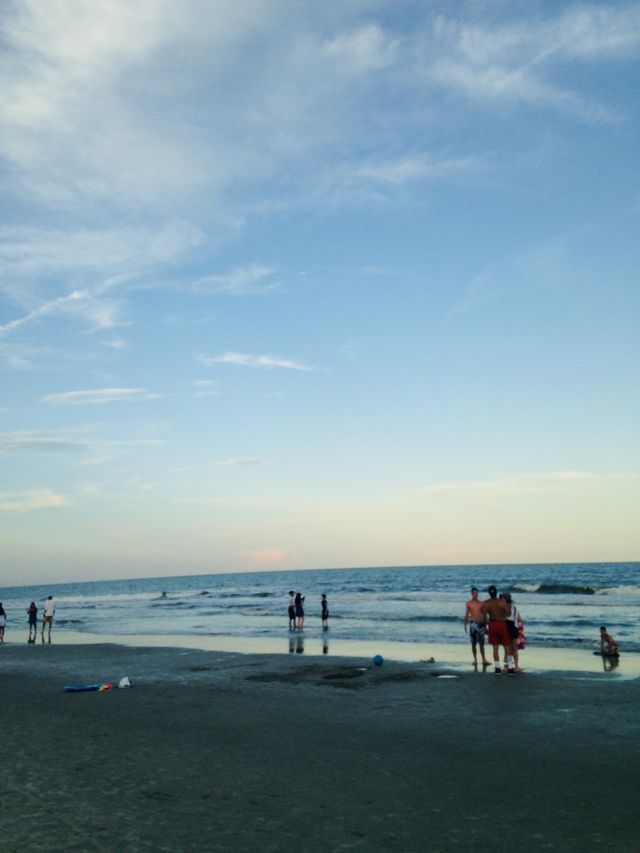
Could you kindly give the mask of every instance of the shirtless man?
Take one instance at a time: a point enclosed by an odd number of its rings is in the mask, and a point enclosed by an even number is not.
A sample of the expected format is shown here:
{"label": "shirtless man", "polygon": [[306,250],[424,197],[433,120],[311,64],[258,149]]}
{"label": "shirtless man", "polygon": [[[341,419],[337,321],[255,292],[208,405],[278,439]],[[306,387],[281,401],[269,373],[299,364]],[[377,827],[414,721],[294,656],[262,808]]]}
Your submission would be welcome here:
{"label": "shirtless man", "polygon": [[482,605],[482,612],[485,623],[488,622],[489,638],[493,650],[494,670],[495,674],[501,674],[499,646],[503,646],[505,652],[508,674],[516,673],[511,650],[511,642],[506,621],[510,611],[508,603],[503,599],[497,598],[497,588],[492,584],[488,589],[490,598],[484,601]]}
{"label": "shirtless man", "polygon": [[618,649],[617,644],[608,632],[606,626],[600,626],[600,645],[601,653],[603,656],[618,657]]}
{"label": "shirtless man", "polygon": [[483,606],[482,602],[478,600],[478,590],[475,586],[471,588],[471,598],[466,602],[466,606],[464,620],[464,631],[469,634],[472,646],[472,651],[475,668],[477,666],[477,646],[480,645],[483,667],[489,666],[489,662],[486,658],[485,651],[485,620],[482,610]]}

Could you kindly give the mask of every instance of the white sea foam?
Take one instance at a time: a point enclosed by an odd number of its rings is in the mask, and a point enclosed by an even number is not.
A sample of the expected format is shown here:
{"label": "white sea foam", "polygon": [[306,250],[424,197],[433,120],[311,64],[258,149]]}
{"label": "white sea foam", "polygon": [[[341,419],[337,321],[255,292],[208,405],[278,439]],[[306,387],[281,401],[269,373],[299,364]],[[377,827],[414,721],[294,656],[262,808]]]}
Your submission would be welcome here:
{"label": "white sea foam", "polygon": [[615,587],[610,587],[597,590],[596,595],[612,596],[629,596],[640,597],[640,587],[633,585],[623,585]]}

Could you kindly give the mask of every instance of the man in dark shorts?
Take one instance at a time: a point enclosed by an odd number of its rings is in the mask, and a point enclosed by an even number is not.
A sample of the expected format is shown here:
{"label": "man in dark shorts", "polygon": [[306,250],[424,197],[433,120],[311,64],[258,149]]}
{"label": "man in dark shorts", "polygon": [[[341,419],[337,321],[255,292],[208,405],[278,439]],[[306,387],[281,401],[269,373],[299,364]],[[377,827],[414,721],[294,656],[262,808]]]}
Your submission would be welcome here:
{"label": "man in dark shorts", "polygon": [[484,601],[482,605],[483,617],[489,628],[489,641],[492,645],[495,674],[501,674],[499,647],[503,646],[506,658],[508,674],[515,674],[515,668],[511,652],[511,640],[507,625],[507,618],[510,612],[509,604],[503,599],[497,597],[497,588],[492,584],[488,589],[490,598]]}
{"label": "man in dark shorts", "polygon": [[33,600],[27,610],[28,615],[29,633],[28,643],[35,643],[37,632],[37,620],[38,608]]}
{"label": "man in dark shorts", "polygon": [[474,666],[477,667],[477,647],[480,646],[483,667],[489,666],[489,662],[486,658],[485,651],[485,635],[486,629],[485,622],[482,610],[483,604],[478,598],[478,590],[475,586],[471,588],[471,598],[466,602],[466,606],[464,620],[464,627],[465,633],[468,633],[471,641]]}
{"label": "man in dark shorts", "polygon": [[329,615],[328,604],[326,594],[321,594],[321,616],[322,626],[324,631],[328,631],[329,627],[328,623]]}
{"label": "man in dark shorts", "polygon": [[600,651],[603,656],[618,657],[618,647],[616,642],[608,632],[606,626],[600,626]]}

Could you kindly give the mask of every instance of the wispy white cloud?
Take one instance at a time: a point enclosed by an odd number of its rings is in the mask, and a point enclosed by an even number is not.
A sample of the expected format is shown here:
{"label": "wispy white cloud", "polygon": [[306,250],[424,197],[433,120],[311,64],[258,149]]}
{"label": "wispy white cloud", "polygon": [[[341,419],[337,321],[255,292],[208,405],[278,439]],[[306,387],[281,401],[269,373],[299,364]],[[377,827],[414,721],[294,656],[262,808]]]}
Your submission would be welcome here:
{"label": "wispy white cloud", "polygon": [[77,464],[86,465],[102,464],[120,455],[142,447],[160,447],[166,445],[166,441],[159,439],[137,439],[114,441],[103,441],[97,438],[79,438],[74,436],[34,430],[0,434],[0,456],[12,454],[66,454],[71,453],[84,455]]}
{"label": "wispy white cloud", "polygon": [[95,466],[107,464],[122,455],[144,447],[163,447],[168,443],[164,440],[154,439],[135,439],[133,440],[111,441],[96,441],[91,448],[93,455],[83,459],[80,464],[88,466]]}
{"label": "wispy white cloud", "polygon": [[112,461],[116,458],[116,454],[103,454],[99,455],[95,455],[85,459],[80,463],[85,466],[96,466],[105,465]]}
{"label": "wispy white cloud", "polygon": [[[0,326],[0,336],[10,334],[35,321],[53,317],[72,318],[84,323],[92,330],[107,330],[126,322],[123,297],[139,276],[160,265],[174,261],[201,243],[204,235],[198,229],[180,221],[170,221],[154,226],[125,228],[119,227],[94,230],[82,229],[0,228],[0,270],[4,274],[0,292],[26,312]],[[111,274],[81,287],[69,288],[67,281],[80,277],[92,279],[106,271]],[[48,296],[52,289],[59,290],[58,295]]]}
{"label": "wispy white cloud", "polygon": [[216,463],[217,466],[225,467],[228,466],[234,467],[235,466],[252,466],[259,465],[261,461],[260,459],[253,457],[241,457],[239,458],[229,458]]}
{"label": "wispy white cloud", "polygon": [[325,56],[334,63],[340,73],[360,74],[364,72],[379,71],[387,69],[394,65],[400,57],[402,45],[400,38],[391,36],[377,23],[369,22],[354,29],[341,32],[333,38],[325,41],[322,47]]}
{"label": "wispy white cloud", "polygon": [[212,366],[218,364],[225,364],[256,368],[278,368],[297,371],[313,371],[317,369],[296,361],[267,355],[254,356],[249,354],[234,352],[227,352],[220,355],[211,357],[204,355],[200,355],[200,361],[207,366]]}
{"label": "wispy white cloud", "polygon": [[8,322],[0,327],[0,335],[7,335],[17,331],[22,327],[32,322],[49,316],[62,315],[80,317],[93,328],[108,329],[116,325],[119,307],[115,302],[102,299],[98,297],[96,291],[84,290],[76,290],[67,295],[45,302],[24,315]]}
{"label": "wispy white cloud", "polygon": [[116,350],[124,350],[128,348],[128,345],[126,341],[120,338],[114,338],[116,339],[102,341],[102,345],[109,348]]}
{"label": "wispy white cloud", "polygon": [[482,165],[480,158],[473,156],[456,157],[420,152],[396,156],[359,157],[347,163],[330,162],[325,168],[309,181],[309,187],[317,201],[345,206],[387,202],[403,191],[410,192],[426,183],[444,179],[458,179],[478,171]]}
{"label": "wispy white cloud", "polygon": [[0,454],[19,453],[52,453],[85,451],[89,446],[86,442],[73,439],[31,432],[0,433]]}
{"label": "wispy white cloud", "polygon": [[[464,17],[452,7],[438,17],[429,10],[417,17],[411,30],[380,16],[378,3],[343,4],[339,10],[322,4],[305,4],[293,25],[280,0],[217,6],[215,15],[198,0],[176,3],[146,0],[133,4],[71,0],[66,4],[17,3],[3,17],[3,41],[0,150],[13,166],[16,187],[33,199],[58,210],[126,212],[127,218],[207,209],[214,222],[234,227],[256,203],[251,189],[272,181],[269,202],[299,203],[330,160],[339,170],[339,153],[358,139],[392,140],[400,122],[416,122],[417,109],[425,114],[421,126],[430,124],[429,93],[442,86],[486,102],[509,99],[563,109],[585,117],[606,118],[609,107],[592,101],[591,94],[564,67],[585,61],[622,60],[638,56],[640,15],[636,4],[576,5],[552,15],[475,16],[466,6]],[[412,177],[408,163],[395,170],[394,182]],[[421,109],[415,91],[426,88]],[[247,75],[247,56],[253,72]]]}
{"label": "wispy white cloud", "polygon": [[147,392],[141,388],[117,388],[71,391],[47,395],[42,398],[43,402],[59,405],[100,405],[108,403],[125,401],[136,402],[157,399],[160,395]]}
{"label": "wispy white cloud", "polygon": [[245,267],[235,268],[229,273],[225,275],[212,275],[201,277],[193,282],[193,288],[196,293],[203,295],[217,295],[240,296],[271,293],[279,289],[279,283],[272,280],[274,272],[271,268],[255,264],[251,264]]}
{"label": "wispy white cloud", "polygon": [[195,390],[193,391],[191,396],[195,398],[202,398],[216,396],[219,394],[217,387],[218,383],[214,380],[195,380],[192,384]]}
{"label": "wispy white cloud", "polygon": [[596,100],[573,82],[570,87],[558,82],[566,65],[586,60],[593,61],[615,58],[619,60],[636,58],[640,50],[640,11],[635,3],[613,7],[578,4],[552,17],[535,19],[523,18],[490,25],[443,16],[437,18],[433,31],[433,41],[422,45],[426,55],[420,62],[423,76],[445,87],[462,91],[472,99],[485,101],[502,100],[528,103],[555,108],[571,116],[590,121],[613,121],[621,117],[615,108]]}
{"label": "wispy white cloud", "polygon": [[496,301],[516,297],[525,290],[553,289],[560,287],[566,288],[575,279],[576,271],[575,258],[583,251],[579,237],[564,234],[521,249],[517,252],[498,257],[480,271],[467,286],[459,301],[453,309],[455,313],[468,311]]}
{"label": "wispy white cloud", "polygon": [[99,228],[57,227],[5,227],[0,230],[0,267],[7,276],[22,274],[62,273],[79,270],[106,273],[110,280],[125,271],[129,274],[163,263],[172,261],[201,244],[204,239],[203,231],[183,220],[169,219],[144,225],[109,225]]}
{"label": "wispy white cloud", "polygon": [[566,470],[537,474],[515,476],[503,479],[475,481],[441,483],[425,485],[418,489],[421,494],[441,496],[466,497],[498,497],[557,492],[571,487],[589,488],[598,483],[622,479],[637,479],[636,475],[601,474],[585,471]]}
{"label": "wispy white cloud", "polygon": [[20,492],[0,492],[0,511],[19,513],[26,513],[44,509],[56,509],[71,505],[70,499],[66,496],[47,488],[36,490],[28,490]]}

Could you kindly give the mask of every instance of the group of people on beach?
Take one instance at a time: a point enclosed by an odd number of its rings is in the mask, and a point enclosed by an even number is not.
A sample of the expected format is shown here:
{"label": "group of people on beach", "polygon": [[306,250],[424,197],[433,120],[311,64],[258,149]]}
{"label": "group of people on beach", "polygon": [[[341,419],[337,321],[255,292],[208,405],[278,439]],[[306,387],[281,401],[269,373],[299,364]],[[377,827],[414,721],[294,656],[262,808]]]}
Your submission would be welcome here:
{"label": "group of people on beach", "polygon": [[479,590],[475,586],[471,588],[471,597],[466,603],[464,622],[464,629],[469,635],[471,641],[474,667],[478,666],[477,653],[480,649],[483,669],[490,666],[485,653],[485,636],[492,647],[495,674],[501,674],[500,648],[504,649],[504,662],[507,673],[511,675],[521,672],[519,664],[519,653],[525,646],[524,627],[520,613],[510,593],[506,591],[498,596],[496,585],[490,585],[487,590],[489,598],[483,601],[479,600]]}
{"label": "group of people on beach", "polygon": [[[304,627],[304,621],[305,617],[304,608],[305,597],[299,592],[289,591],[288,610],[289,631],[302,631]],[[328,623],[329,615],[328,603],[326,594],[321,594],[321,615],[322,627],[324,631],[328,631],[329,627]]]}
{"label": "group of people on beach", "polygon": [[[480,651],[483,669],[490,666],[485,653],[485,638],[487,637],[493,653],[494,672],[499,675],[502,670],[500,659],[500,648],[504,649],[504,664],[508,674],[516,674],[522,671],[519,665],[519,652],[525,648],[526,642],[521,614],[509,592],[504,592],[499,595],[494,584],[487,588],[489,598],[483,601],[479,600],[479,590],[474,585],[471,589],[471,597],[466,603],[464,621],[464,631],[469,634],[472,648],[474,668],[478,666],[478,648]],[[605,660],[616,662],[619,656],[618,645],[603,624],[600,628],[600,653]],[[611,663],[604,669],[613,667]]]}
{"label": "group of people on beach", "polygon": [[[53,597],[49,596],[45,601],[42,618],[41,638],[43,643],[45,642],[45,630],[48,629],[48,642],[51,643],[51,633],[55,611],[55,603]],[[28,643],[35,643],[37,635],[37,628],[38,608],[33,600],[26,609],[28,616],[28,626],[29,630],[28,639]],[[2,603],[0,601],[0,643],[4,643],[4,638],[7,619],[7,615]]]}

